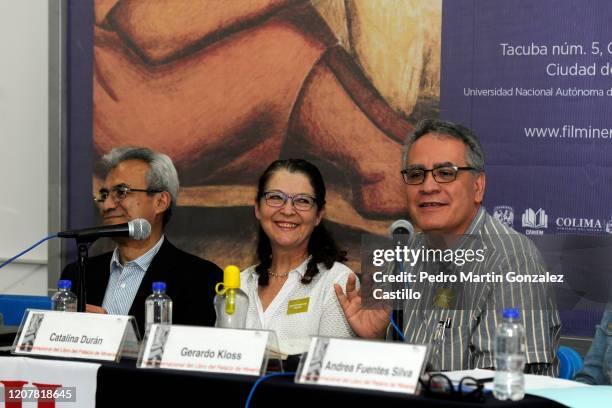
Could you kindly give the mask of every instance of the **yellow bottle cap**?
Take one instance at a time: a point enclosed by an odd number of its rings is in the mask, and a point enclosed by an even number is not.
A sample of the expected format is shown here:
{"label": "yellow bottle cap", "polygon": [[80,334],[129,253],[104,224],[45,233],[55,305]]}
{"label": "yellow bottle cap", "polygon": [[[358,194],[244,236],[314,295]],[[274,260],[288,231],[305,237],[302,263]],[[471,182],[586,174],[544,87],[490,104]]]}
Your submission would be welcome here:
{"label": "yellow bottle cap", "polygon": [[227,265],[223,271],[223,289],[221,292],[218,287],[222,285],[219,282],[215,288],[218,293],[224,293],[228,289],[236,289],[240,288],[240,270],[237,266],[233,265]]}

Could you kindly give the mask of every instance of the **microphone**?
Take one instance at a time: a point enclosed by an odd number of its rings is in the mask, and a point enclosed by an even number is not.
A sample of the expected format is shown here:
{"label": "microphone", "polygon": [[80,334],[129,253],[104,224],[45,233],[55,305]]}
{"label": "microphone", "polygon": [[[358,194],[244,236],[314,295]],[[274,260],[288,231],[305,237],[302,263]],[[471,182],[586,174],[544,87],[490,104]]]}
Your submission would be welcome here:
{"label": "microphone", "polygon": [[[408,220],[400,219],[393,222],[389,227],[389,233],[393,238],[397,246],[405,245],[409,244],[414,234],[414,227]],[[391,317],[394,324],[394,329],[392,335],[393,341],[404,341],[404,304],[395,300]],[[393,269],[398,268],[400,273],[404,273],[402,262],[396,262],[395,265],[391,264],[388,266]],[[396,283],[392,286],[396,291],[404,288],[405,284]]]}
{"label": "microphone", "polygon": [[128,237],[137,240],[143,240],[149,238],[151,231],[151,225],[146,219],[138,218],[127,223],[82,229],[78,230],[71,230],[59,232],[57,236],[61,238],[75,238],[82,241],[90,241],[92,242],[101,237]]}
{"label": "microphone", "polygon": [[391,224],[388,231],[391,236],[395,238],[396,237],[398,238],[397,242],[398,246],[403,240],[406,244],[413,237],[414,233],[414,228],[412,224],[408,221],[403,219],[398,219]]}

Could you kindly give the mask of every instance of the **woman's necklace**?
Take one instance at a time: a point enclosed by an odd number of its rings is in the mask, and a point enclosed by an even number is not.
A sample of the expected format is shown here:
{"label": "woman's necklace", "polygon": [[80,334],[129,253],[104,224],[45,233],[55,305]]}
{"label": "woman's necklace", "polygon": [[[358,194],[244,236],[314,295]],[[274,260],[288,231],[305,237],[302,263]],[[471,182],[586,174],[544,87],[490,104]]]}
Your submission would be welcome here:
{"label": "woman's necklace", "polygon": [[288,276],[290,272],[282,273],[277,273],[269,271],[268,270],[268,274],[271,276],[279,278],[287,277]]}
{"label": "woman's necklace", "polygon": [[[268,274],[273,277],[280,278],[284,278],[288,276],[290,274],[291,270],[285,273],[277,273],[273,272],[268,269]],[[307,256],[303,259],[305,260],[309,257]],[[303,262],[303,261],[299,263],[302,264]]]}

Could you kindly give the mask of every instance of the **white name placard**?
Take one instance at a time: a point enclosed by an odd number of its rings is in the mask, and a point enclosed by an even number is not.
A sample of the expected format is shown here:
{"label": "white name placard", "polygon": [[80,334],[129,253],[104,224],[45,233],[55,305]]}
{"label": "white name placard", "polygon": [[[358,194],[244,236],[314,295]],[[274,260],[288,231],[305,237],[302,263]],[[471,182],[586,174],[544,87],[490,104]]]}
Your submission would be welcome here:
{"label": "white name placard", "polygon": [[108,315],[102,314],[33,310],[27,310],[11,351],[15,354],[26,355],[38,355],[110,361],[118,361],[125,346],[129,346],[131,353],[138,341],[134,329],[135,325],[133,316]]}
{"label": "white name placard", "polygon": [[137,366],[141,368],[147,368],[156,367],[170,369],[237,374],[258,376],[264,373],[267,361],[266,356],[266,348],[271,335],[269,331],[244,330],[174,325],[174,326],[153,324],[147,334],[141,350]]}
{"label": "white name placard", "polygon": [[427,352],[427,346],[373,341],[313,337],[310,346],[308,354],[304,357],[296,376],[296,382],[303,383],[366,389],[414,394],[417,388],[419,378],[422,373],[423,367]]}

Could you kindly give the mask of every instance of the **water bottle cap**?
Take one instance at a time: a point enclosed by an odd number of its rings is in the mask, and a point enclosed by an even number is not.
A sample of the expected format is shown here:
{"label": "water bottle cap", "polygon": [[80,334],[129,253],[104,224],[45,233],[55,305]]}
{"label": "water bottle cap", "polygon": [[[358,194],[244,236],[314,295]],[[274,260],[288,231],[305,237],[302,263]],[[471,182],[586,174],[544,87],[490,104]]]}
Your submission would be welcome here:
{"label": "water bottle cap", "polygon": [[164,282],[153,282],[152,286],[152,290],[155,291],[165,291],[166,289],[166,283]]}
{"label": "water bottle cap", "polygon": [[237,266],[233,265],[228,265],[230,266],[225,267],[223,274],[223,285],[225,289],[233,289],[240,288],[240,270]]}
{"label": "water bottle cap", "polygon": [[72,280],[59,280],[57,286],[58,284],[58,289],[71,289],[72,284],[71,281]]}
{"label": "water bottle cap", "polygon": [[503,310],[503,318],[508,319],[516,319],[519,317],[519,313],[518,309],[510,308]]}

